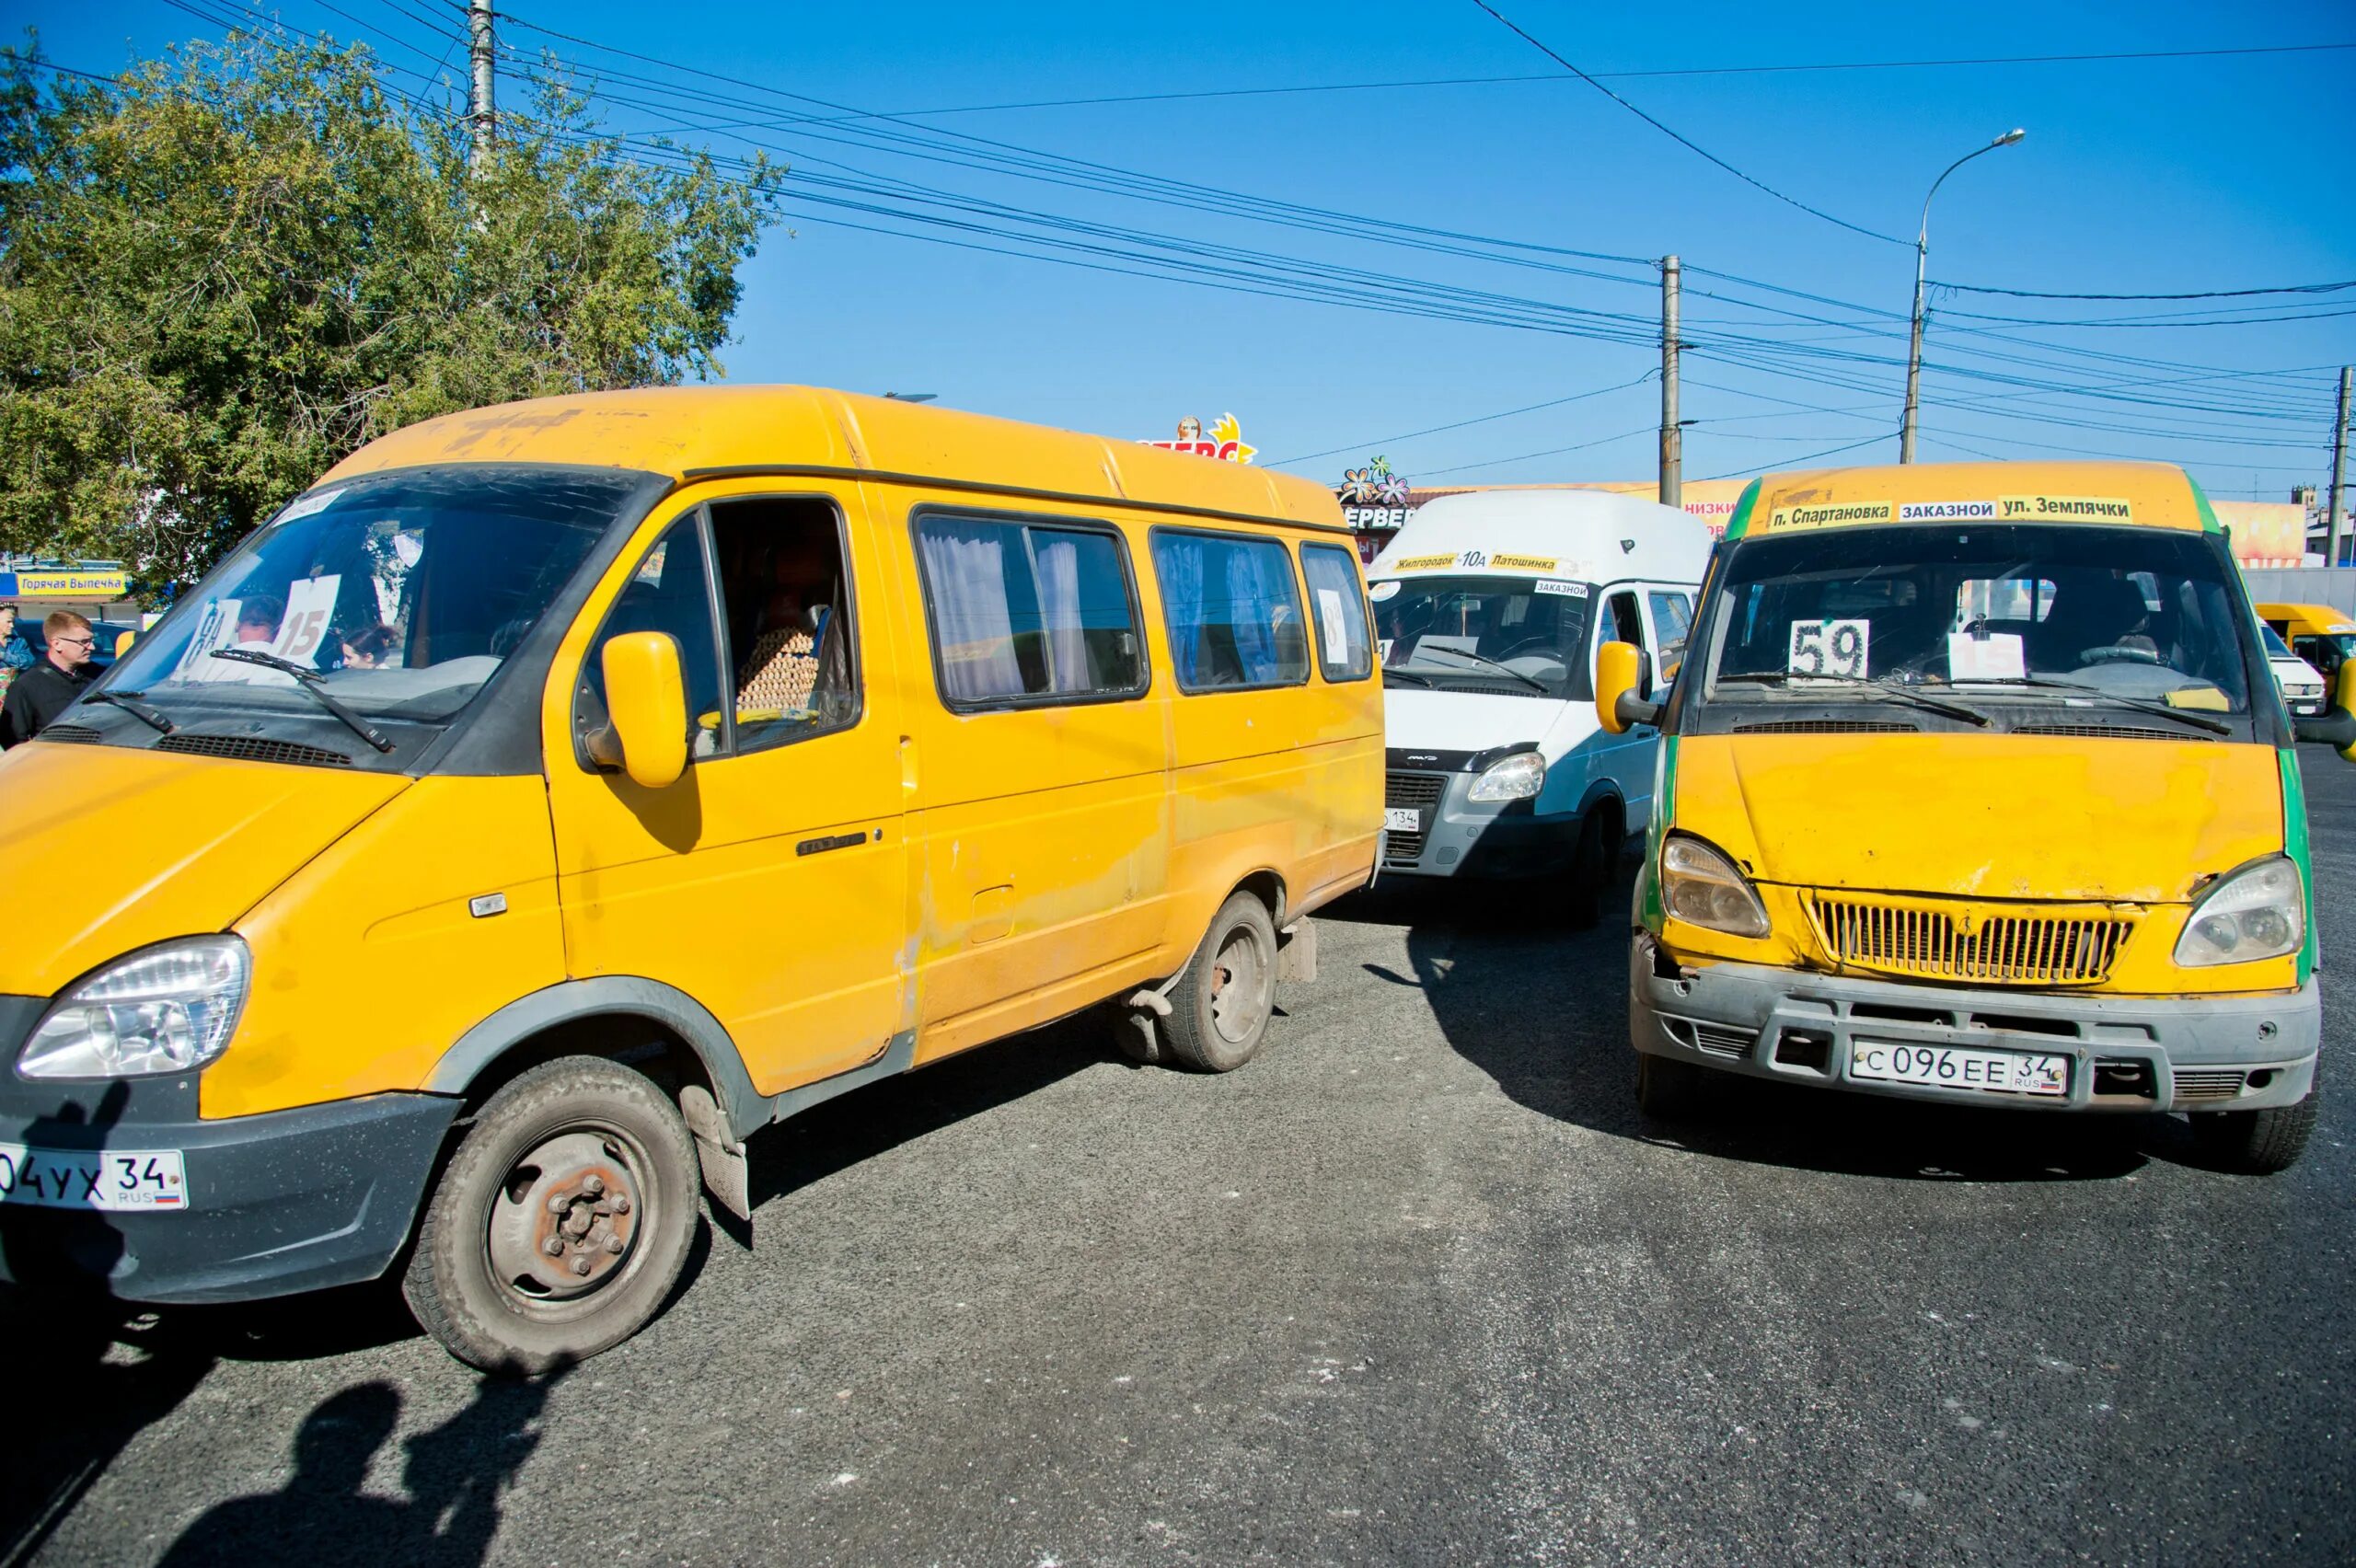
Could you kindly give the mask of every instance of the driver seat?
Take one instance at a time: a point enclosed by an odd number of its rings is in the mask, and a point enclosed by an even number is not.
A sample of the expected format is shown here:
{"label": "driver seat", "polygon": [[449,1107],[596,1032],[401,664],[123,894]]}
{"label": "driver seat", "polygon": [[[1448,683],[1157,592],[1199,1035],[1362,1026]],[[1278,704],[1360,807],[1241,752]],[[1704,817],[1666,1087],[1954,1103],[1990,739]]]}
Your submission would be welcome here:
{"label": "driver seat", "polygon": [[2057,584],[2051,609],[2037,627],[2032,644],[2036,667],[2048,670],[2067,670],[2082,667],[2085,650],[2138,645],[2156,657],[2159,644],[2145,631],[2151,614],[2141,589],[2131,581],[2099,571],[2072,575]]}

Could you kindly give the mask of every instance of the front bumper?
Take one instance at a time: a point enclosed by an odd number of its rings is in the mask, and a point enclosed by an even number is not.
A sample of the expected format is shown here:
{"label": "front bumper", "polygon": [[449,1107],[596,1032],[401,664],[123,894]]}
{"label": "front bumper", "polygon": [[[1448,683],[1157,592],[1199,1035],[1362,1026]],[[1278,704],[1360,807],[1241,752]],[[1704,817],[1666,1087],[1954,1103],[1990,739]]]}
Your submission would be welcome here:
{"label": "front bumper", "polygon": [[[1632,940],[1630,1027],[1636,1050],[1748,1076],[1908,1098],[2041,1110],[2148,1112],[2252,1110],[2292,1104],[2305,1098],[2313,1086],[2321,1020],[2318,984],[2313,977],[2297,991],[2250,996],[2162,997],[1945,987],[1720,962],[1669,977],[1657,973],[1655,940],[1640,929]],[[2065,1055],[2072,1061],[2068,1096],[2051,1098],[1850,1078],[1850,1044],[1855,1040]]]}
{"label": "front bumper", "polygon": [[184,1154],[189,1202],[181,1211],[111,1213],[0,1204],[0,1278],[42,1290],[98,1289],[121,1299],[151,1303],[229,1302],[261,1298],[378,1277],[401,1250],[460,1101],[433,1094],[389,1093],[259,1115],[207,1121],[195,1114],[195,1079],[35,1084],[0,1066],[0,1141],[56,1150],[179,1149]]}
{"label": "front bumper", "polygon": [[1425,772],[1393,769],[1387,775],[1386,805],[1420,809],[1425,826],[1419,834],[1392,829],[1387,836],[1381,870],[1388,874],[1509,880],[1565,874],[1572,866],[1581,824],[1578,813],[1537,815],[1529,801],[1477,805],[1466,799],[1476,776],[1469,772]]}

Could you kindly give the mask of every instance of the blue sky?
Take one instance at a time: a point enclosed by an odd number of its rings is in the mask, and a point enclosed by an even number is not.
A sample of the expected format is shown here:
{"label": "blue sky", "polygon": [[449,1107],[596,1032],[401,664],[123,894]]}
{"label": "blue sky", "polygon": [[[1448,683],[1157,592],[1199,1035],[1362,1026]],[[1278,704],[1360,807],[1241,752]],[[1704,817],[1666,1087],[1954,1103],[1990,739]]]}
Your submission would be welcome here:
{"label": "blue sky", "polygon": [[[1753,190],[1575,79],[1005,110],[751,130],[805,176],[907,180],[1027,210],[1535,302],[1653,319],[1657,288],[1643,267],[1573,260],[1618,282],[1389,245],[1405,225],[1636,259],[1678,252],[1689,272],[1686,476],[1750,472],[1854,442],[1843,460],[1893,460],[1902,371],[1839,355],[1903,358],[1912,248],[1861,236]],[[1650,478],[1658,401],[1655,348],[1588,336],[1372,312],[1090,271],[841,227],[839,218],[945,236],[946,230],[817,204],[803,185],[748,269],[730,376],[937,393],[946,404],[1124,436],[1163,436],[1180,415],[1235,412],[1265,462],[1340,449],[1296,466],[1324,479],[1380,451],[1411,480]],[[2154,294],[2356,279],[2356,206],[2346,199],[2355,52],[1829,73],[1616,77],[1613,89],[1757,179],[1852,223],[1911,240],[1926,185],[1951,160],[2015,124],[2028,140],[1977,160],[1946,185],[1932,213],[1932,277],[1995,288]],[[674,116],[720,121],[839,113],[775,93],[891,113],[1077,98],[1553,73],[1558,68],[1468,1],[1238,7],[702,5],[661,12],[597,0],[511,0],[514,17],[755,84],[733,86],[506,26],[502,40],[529,54],[553,48],[610,98],[656,101],[640,76],[669,82]],[[1945,294],[1934,302],[1922,456],[2108,454],[2182,460],[2214,493],[2278,499],[2327,470],[2334,367],[2355,359],[2356,292],[2245,301],[2115,304]],[[1994,4],[1974,7],[1685,6],[1673,12],[1496,0],[1512,18],[1590,73],[2356,42],[2356,19],[2344,6]],[[1012,148],[1357,215],[1368,229],[1338,236],[1146,201],[964,166]],[[57,63],[102,72],[214,27],[163,1],[13,7]],[[445,0],[285,1],[288,25],[375,40],[389,63],[462,78]],[[2307,317],[2264,325],[2029,329],[1957,315],[2077,318],[2223,308]],[[1620,390],[1409,440],[1390,437],[1616,386]],[[611,101],[616,131],[653,129],[648,110]],[[749,150],[729,132],[674,133],[728,154]],[[924,159],[876,146],[877,136],[922,137]]]}

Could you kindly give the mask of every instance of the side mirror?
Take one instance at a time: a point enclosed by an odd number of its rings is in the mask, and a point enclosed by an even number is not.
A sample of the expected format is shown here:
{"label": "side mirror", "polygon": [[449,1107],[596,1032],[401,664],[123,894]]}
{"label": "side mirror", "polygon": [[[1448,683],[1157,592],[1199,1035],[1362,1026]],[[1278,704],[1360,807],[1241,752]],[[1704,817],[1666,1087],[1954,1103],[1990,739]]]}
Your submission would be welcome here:
{"label": "side mirror", "polygon": [[126,630],[118,634],[113,643],[113,654],[118,660],[127,655],[133,644],[138,634],[133,630]]}
{"label": "side mirror", "polygon": [[2332,745],[2343,758],[2356,763],[2356,658],[2343,660],[2332,679],[2332,704],[2323,715],[2293,719],[2294,734],[2297,740],[2318,742]]}
{"label": "side mirror", "polygon": [[675,639],[659,631],[618,634],[604,644],[601,658],[611,735],[619,744],[621,767],[635,783],[652,790],[675,784],[685,771],[688,752],[688,721],[680,654]]}
{"label": "side mirror", "polygon": [[1645,653],[1634,644],[1613,640],[1599,648],[1595,686],[1595,702],[1599,722],[1606,732],[1619,735],[1636,724],[1657,724],[1661,708],[1642,695],[1648,676]]}

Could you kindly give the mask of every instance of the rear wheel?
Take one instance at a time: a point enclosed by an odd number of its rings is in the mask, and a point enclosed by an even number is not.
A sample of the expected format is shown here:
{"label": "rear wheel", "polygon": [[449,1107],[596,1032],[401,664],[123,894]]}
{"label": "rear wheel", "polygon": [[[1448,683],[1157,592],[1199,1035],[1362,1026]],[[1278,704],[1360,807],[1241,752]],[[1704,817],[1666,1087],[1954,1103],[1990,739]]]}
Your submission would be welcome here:
{"label": "rear wheel", "polygon": [[2213,1159],[2232,1170],[2251,1174],[2275,1174],[2289,1169],[2299,1161],[2309,1140],[2316,1115],[2317,1094],[2313,1092],[2295,1105],[2244,1112],[2196,1113],[2189,1117],[2192,1129],[2200,1147]]}
{"label": "rear wheel", "polygon": [[1172,1012],[1161,1021],[1163,1038],[1176,1060],[1199,1070],[1227,1072],[1248,1063],[1261,1049],[1274,1011],[1277,958],[1276,935],[1267,907],[1252,893],[1237,892],[1220,907],[1203,943],[1169,994]]}
{"label": "rear wheel", "polygon": [[692,1139],[676,1104],[643,1075],[603,1059],[574,1055],[529,1070],[491,1096],[452,1158],[427,1206],[403,1289],[419,1324],[459,1360],[487,1372],[544,1373],[597,1354],[638,1332],[665,1301],[686,1259],[700,1190]]}
{"label": "rear wheel", "polygon": [[1706,1070],[1683,1060],[1639,1052],[1637,1055],[1635,1095],[1640,1113],[1647,1118],[1663,1121],[1689,1119],[1700,1110],[1708,1089]]}

